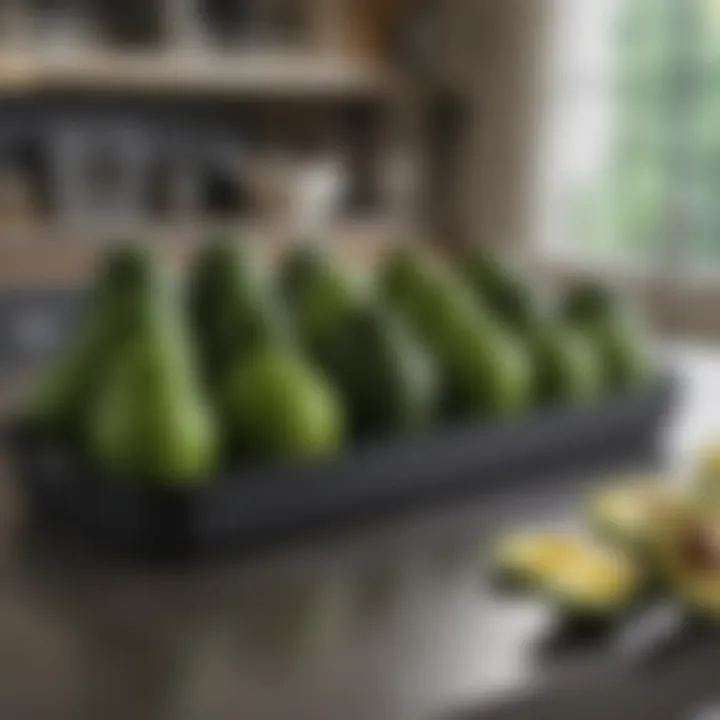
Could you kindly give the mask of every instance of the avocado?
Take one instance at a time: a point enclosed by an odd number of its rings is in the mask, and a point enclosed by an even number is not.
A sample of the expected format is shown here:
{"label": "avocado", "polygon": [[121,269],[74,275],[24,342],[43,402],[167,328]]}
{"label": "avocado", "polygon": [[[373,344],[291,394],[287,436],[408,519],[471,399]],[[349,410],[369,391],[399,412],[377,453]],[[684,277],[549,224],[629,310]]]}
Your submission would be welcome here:
{"label": "avocado", "polygon": [[627,556],[606,549],[581,536],[555,531],[527,531],[508,534],[499,540],[493,550],[491,562],[493,577],[507,587],[519,588],[530,591],[547,600],[558,610],[565,624],[574,627],[593,627],[621,618],[632,609],[640,597],[645,577]]}
{"label": "avocado", "polygon": [[558,321],[544,321],[528,332],[530,351],[533,360],[535,372],[535,396],[539,405],[558,404],[584,405],[596,401],[602,393],[604,381],[603,370],[600,358],[593,345],[583,333]]}
{"label": "avocado", "polygon": [[363,436],[412,432],[428,427],[435,418],[440,399],[440,384],[438,371],[425,347],[403,320],[384,307],[372,306],[353,311],[343,320],[335,331],[327,336],[318,356],[323,367],[345,397],[354,435]]}
{"label": "avocado", "polygon": [[585,280],[576,283],[569,291],[563,303],[564,313],[569,321],[581,324],[594,321],[604,317],[612,317],[624,311],[619,296],[608,287],[597,281]]}
{"label": "avocado", "polygon": [[492,320],[462,278],[452,272],[438,260],[426,254],[406,249],[390,257],[381,281],[387,301],[408,322],[428,348],[440,369],[447,413],[451,415],[471,415],[483,417],[499,417],[517,414],[527,408],[532,398],[533,375],[530,355],[523,343]]}
{"label": "avocado", "polygon": [[321,372],[303,358],[282,348],[266,346],[236,364],[224,380],[221,397],[228,442],[232,450],[258,459],[289,460],[313,458],[335,453],[342,447],[346,427],[345,410],[337,391]]}
{"label": "avocado", "polygon": [[569,323],[585,334],[593,343],[603,362],[606,389],[610,390],[637,387],[653,375],[653,365],[645,329],[633,310],[615,294],[597,283],[588,282],[579,284],[570,290],[563,303],[562,313]]}
{"label": "avocado", "polygon": [[590,497],[587,504],[589,523],[600,538],[629,555],[645,568],[649,582],[658,585],[663,583],[663,563],[660,551],[664,530],[681,511],[685,501],[684,493],[677,487],[653,478],[636,480],[626,485],[603,490]]}
{"label": "avocado", "polygon": [[682,514],[664,528],[662,548],[662,558],[668,586],[674,598],[680,602],[688,614],[699,620],[717,625],[720,621],[720,516],[715,509],[696,503],[687,503]]}
{"label": "avocado", "polygon": [[534,380],[530,357],[525,347],[512,336],[497,329],[490,330],[477,323],[458,323],[449,329],[447,345],[438,349],[447,371],[452,406],[457,407],[459,411],[478,417],[493,418],[514,417],[526,411],[532,400],[532,389]]}
{"label": "avocado", "polygon": [[491,552],[491,560],[492,576],[501,586],[529,590],[538,590],[544,587],[547,578],[553,574],[558,566],[565,566],[584,551],[584,544],[579,538],[562,532],[537,530],[539,531],[519,531],[511,532],[499,538],[495,543]]}
{"label": "avocado", "polygon": [[149,314],[140,330],[117,356],[99,391],[88,430],[91,454],[101,468],[114,477],[174,487],[207,482],[218,461],[218,435],[215,419],[199,385],[189,353],[189,346],[176,310],[158,314]]}
{"label": "avocado", "polygon": [[312,278],[324,271],[330,261],[326,252],[317,245],[309,242],[303,242],[290,250],[282,260],[279,271],[279,283],[283,296],[288,303],[292,305],[300,299]]}
{"label": "avocado", "polygon": [[540,320],[542,303],[539,295],[531,290],[528,282],[520,277],[517,271],[486,251],[475,250],[460,262],[464,276],[479,298],[496,316],[501,322],[516,330],[526,330],[532,328]]}
{"label": "avocado", "polygon": [[199,346],[206,377],[214,388],[221,381],[229,365],[250,354],[261,344],[283,344],[292,345],[294,340],[289,319],[270,279],[261,266],[257,258],[249,249],[223,238],[211,242],[201,251],[194,265],[189,287],[190,313],[196,338]]}
{"label": "avocado", "polygon": [[307,351],[314,353],[351,313],[365,303],[366,295],[361,279],[342,264],[328,260],[314,266],[314,270],[308,274],[303,287],[294,304],[295,315],[302,343]]}
{"label": "avocado", "polygon": [[41,379],[30,409],[31,422],[41,431],[74,443],[79,443],[83,437],[90,409],[107,372],[116,357],[143,326],[146,317],[155,313],[163,313],[174,301],[174,288],[150,252],[133,245],[120,245],[103,257],[97,277],[88,293],[85,305],[86,309],[76,332],[61,357],[50,365]]}
{"label": "avocado", "polygon": [[695,468],[693,482],[693,492],[699,501],[717,506],[720,505],[720,446],[716,445],[711,445],[704,448]]}
{"label": "avocado", "polygon": [[438,295],[442,295],[445,305],[449,303],[464,307],[467,312],[479,311],[479,304],[472,290],[445,260],[425,247],[407,245],[396,248],[384,259],[378,271],[378,293],[390,304],[411,317],[426,323],[432,323],[434,317],[441,323],[447,308],[437,308]]}
{"label": "avocado", "polygon": [[599,627],[623,620],[634,610],[644,594],[644,581],[643,574],[630,559],[621,554],[588,545],[583,553],[577,554],[566,563],[555,567],[544,580],[544,594],[562,617],[564,625],[579,628]]}

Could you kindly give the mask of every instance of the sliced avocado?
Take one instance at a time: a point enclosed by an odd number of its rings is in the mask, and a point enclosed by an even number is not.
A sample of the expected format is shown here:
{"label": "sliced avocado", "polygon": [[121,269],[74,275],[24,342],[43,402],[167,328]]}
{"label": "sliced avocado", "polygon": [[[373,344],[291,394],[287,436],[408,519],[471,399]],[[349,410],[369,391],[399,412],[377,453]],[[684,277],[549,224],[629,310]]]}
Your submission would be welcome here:
{"label": "sliced avocado", "polygon": [[683,498],[678,488],[655,478],[640,479],[632,484],[604,490],[592,496],[588,503],[588,512],[590,523],[604,539],[627,551],[645,556],[651,549],[658,539],[658,534],[667,522],[672,521],[673,515],[678,512]]}
{"label": "sliced avocado", "polygon": [[713,445],[706,448],[702,451],[695,470],[694,477],[694,486],[693,491],[699,500],[716,505],[720,503],[720,445]]}
{"label": "sliced avocado", "polygon": [[668,586],[674,596],[689,614],[703,621],[720,624],[720,514],[707,508],[695,505],[687,507],[685,513],[666,531],[663,558]]}
{"label": "sliced avocado", "polygon": [[527,531],[523,532],[513,532],[503,536],[494,545],[491,555],[492,574],[495,580],[504,587],[514,587],[532,590],[536,590],[544,586],[546,579],[554,573],[558,567],[566,565],[578,556],[584,554],[584,543],[579,538],[565,533],[545,531]]}
{"label": "sliced avocado", "polygon": [[634,564],[624,555],[588,545],[583,553],[577,554],[566,563],[559,565],[545,577],[543,585],[546,596],[558,610],[566,624],[586,627],[620,620],[630,613],[641,596],[644,585],[643,577]]}

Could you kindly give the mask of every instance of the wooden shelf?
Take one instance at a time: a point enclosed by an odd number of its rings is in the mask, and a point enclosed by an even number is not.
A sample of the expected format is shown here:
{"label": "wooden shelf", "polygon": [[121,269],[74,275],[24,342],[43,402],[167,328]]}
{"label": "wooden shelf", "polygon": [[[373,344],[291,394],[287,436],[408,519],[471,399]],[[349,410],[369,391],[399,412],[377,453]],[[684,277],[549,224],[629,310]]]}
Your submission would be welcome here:
{"label": "wooden shelf", "polygon": [[[77,283],[90,274],[98,258],[109,246],[77,231],[37,228],[0,243],[0,287]],[[246,240],[257,246],[263,254],[271,257],[283,252],[294,238],[287,229],[260,223],[239,222],[233,225],[214,223],[194,225],[159,224],[138,230],[132,237],[141,237],[172,266],[182,268],[208,237],[220,230],[231,231],[241,240]],[[352,261],[361,264],[371,261],[396,238],[404,235],[407,224],[398,219],[380,217],[351,221],[339,221],[328,234],[327,245],[331,250]]]}
{"label": "wooden shelf", "polygon": [[0,54],[0,92],[31,94],[46,91],[71,91],[182,94],[319,95],[339,96],[372,95],[384,92],[389,86],[388,78],[382,69],[370,62],[308,52],[258,51],[230,55],[202,53],[190,54],[176,51],[172,53],[124,54],[101,52],[87,52],[48,56],[40,54]]}

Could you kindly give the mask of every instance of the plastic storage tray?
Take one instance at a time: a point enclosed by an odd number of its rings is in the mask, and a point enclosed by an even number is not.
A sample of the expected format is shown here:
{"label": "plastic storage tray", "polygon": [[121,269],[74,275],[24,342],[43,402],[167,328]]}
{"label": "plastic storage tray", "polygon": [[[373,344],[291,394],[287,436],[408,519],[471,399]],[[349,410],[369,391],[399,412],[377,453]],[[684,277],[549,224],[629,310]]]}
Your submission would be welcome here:
{"label": "plastic storage tray", "polygon": [[436,501],[459,492],[522,491],[523,487],[554,474],[611,468],[620,461],[647,461],[656,457],[664,421],[671,406],[674,383],[668,378],[634,394],[611,399],[595,407],[546,410],[516,421],[455,427],[431,434],[368,444],[323,462],[294,465],[229,467],[202,487],[179,491],[153,489],[104,477],[67,449],[44,442],[21,426],[15,427],[10,444],[17,477],[40,521],[78,535],[93,544],[118,551],[163,556],[230,549],[254,538],[271,536],[364,511],[377,511],[423,499]]}

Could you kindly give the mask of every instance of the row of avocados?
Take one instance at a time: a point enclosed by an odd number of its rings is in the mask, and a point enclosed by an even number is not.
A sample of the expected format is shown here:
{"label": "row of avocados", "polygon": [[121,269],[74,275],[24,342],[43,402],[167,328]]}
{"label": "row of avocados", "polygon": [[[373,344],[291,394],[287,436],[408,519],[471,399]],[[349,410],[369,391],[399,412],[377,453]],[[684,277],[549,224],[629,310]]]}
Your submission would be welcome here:
{"label": "row of avocados", "polygon": [[701,459],[689,478],[650,477],[611,487],[595,493],[588,499],[585,516],[587,532],[579,533],[553,529],[525,529],[508,532],[498,539],[491,553],[490,566],[497,585],[503,589],[530,593],[549,600],[571,626],[611,627],[617,622],[646,609],[658,600],[676,602],[695,622],[707,627],[720,625],[720,451],[713,447]]}
{"label": "row of avocados", "polygon": [[85,316],[63,355],[47,372],[29,410],[34,428],[82,450],[107,473],[167,484],[202,483],[228,455],[252,461],[306,459],[339,452],[346,444],[367,438],[423,431],[461,418],[502,419],[551,404],[596,402],[608,393],[628,390],[652,376],[646,345],[625,305],[605,289],[586,283],[553,304],[498,260],[476,250],[452,263],[420,244],[397,246],[370,273],[358,274],[309,242],[292,249],[276,269],[264,263],[244,245],[224,239],[208,243],[197,256],[186,282],[180,287],[144,246],[119,245],[106,257],[87,298]]}

